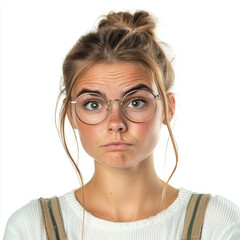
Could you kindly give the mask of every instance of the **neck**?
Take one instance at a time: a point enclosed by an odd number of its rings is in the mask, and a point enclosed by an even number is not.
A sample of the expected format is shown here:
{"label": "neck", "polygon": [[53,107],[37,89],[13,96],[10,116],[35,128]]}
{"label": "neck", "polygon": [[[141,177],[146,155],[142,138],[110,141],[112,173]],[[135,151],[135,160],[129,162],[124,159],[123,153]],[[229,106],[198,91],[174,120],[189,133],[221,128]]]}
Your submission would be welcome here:
{"label": "neck", "polygon": [[132,167],[123,169],[111,168],[111,170],[107,167],[95,161],[95,172],[91,181],[89,182],[92,184],[92,188],[98,196],[106,202],[108,206],[115,208],[119,208],[119,205],[131,204],[131,201],[135,206],[138,201],[145,199],[148,196],[154,197],[157,192],[161,192],[161,181],[158,177],[155,171],[153,164],[153,158],[140,162],[138,165]]}
{"label": "neck", "polygon": [[128,219],[139,219],[154,215],[162,209],[161,200],[164,183],[157,175],[154,168],[153,157],[151,157],[140,162],[138,165],[128,168],[121,169],[117,168],[110,168],[95,161],[95,172],[92,178],[84,187],[84,197],[85,209],[97,216],[107,219],[116,219],[119,221]]}

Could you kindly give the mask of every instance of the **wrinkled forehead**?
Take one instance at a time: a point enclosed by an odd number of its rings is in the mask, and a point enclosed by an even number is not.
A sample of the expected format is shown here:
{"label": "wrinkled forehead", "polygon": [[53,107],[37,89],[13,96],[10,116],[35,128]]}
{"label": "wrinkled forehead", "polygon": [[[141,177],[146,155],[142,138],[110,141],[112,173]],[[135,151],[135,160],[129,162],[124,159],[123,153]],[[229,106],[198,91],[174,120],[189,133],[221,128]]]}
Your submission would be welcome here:
{"label": "wrinkled forehead", "polygon": [[144,85],[155,93],[157,94],[157,89],[151,73],[146,67],[141,64],[130,62],[117,62],[115,63],[99,63],[95,64],[77,79],[72,92],[72,97],[75,98],[79,95],[80,92],[86,92],[86,89],[97,90],[101,91],[108,97],[122,97],[123,93],[136,86]]}

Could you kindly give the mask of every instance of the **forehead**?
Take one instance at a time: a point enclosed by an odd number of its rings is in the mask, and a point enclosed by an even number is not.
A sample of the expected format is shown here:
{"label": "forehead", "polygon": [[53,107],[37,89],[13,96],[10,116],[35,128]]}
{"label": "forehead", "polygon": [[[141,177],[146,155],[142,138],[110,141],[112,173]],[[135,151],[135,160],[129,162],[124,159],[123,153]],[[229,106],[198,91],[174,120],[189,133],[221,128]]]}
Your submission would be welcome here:
{"label": "forehead", "polygon": [[73,96],[76,97],[81,90],[86,89],[98,90],[105,93],[109,96],[112,95],[117,94],[120,96],[122,92],[126,91],[130,88],[134,87],[136,85],[143,84],[147,86],[154,91],[156,91],[156,87],[151,77],[151,75],[147,68],[140,64],[135,63],[131,62],[117,62],[113,63],[98,63],[94,65],[89,69],[80,77],[76,81],[75,86],[73,89]]}

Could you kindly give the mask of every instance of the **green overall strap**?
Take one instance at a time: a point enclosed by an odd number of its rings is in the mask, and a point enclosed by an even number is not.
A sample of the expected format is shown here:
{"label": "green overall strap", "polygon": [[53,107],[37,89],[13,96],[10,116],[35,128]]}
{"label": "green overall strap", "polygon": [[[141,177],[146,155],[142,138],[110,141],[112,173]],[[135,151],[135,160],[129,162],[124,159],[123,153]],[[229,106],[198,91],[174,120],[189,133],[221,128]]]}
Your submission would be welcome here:
{"label": "green overall strap", "polygon": [[47,237],[48,240],[67,240],[65,232],[62,218],[57,197],[54,197],[49,199],[47,198],[41,198],[39,199],[41,204],[44,220]]}
{"label": "green overall strap", "polygon": [[211,197],[211,194],[192,194],[187,208],[183,230],[181,240],[200,240],[201,238],[202,228],[204,220],[205,214],[209,201]]}

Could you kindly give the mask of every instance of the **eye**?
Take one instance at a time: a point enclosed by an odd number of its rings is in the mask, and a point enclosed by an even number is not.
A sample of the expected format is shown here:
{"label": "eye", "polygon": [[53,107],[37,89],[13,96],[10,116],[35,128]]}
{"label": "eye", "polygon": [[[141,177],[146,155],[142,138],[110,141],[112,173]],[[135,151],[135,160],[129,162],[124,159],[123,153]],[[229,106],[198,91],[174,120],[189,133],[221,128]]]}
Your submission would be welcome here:
{"label": "eye", "polygon": [[145,103],[145,101],[140,99],[135,99],[131,101],[128,106],[131,104],[133,107],[134,108],[142,108]]}
{"label": "eye", "polygon": [[[102,105],[97,101],[84,101],[84,105],[83,103],[84,108],[85,108],[90,111],[98,110],[100,105],[101,107]],[[90,108],[91,109],[88,108],[89,106]]]}

